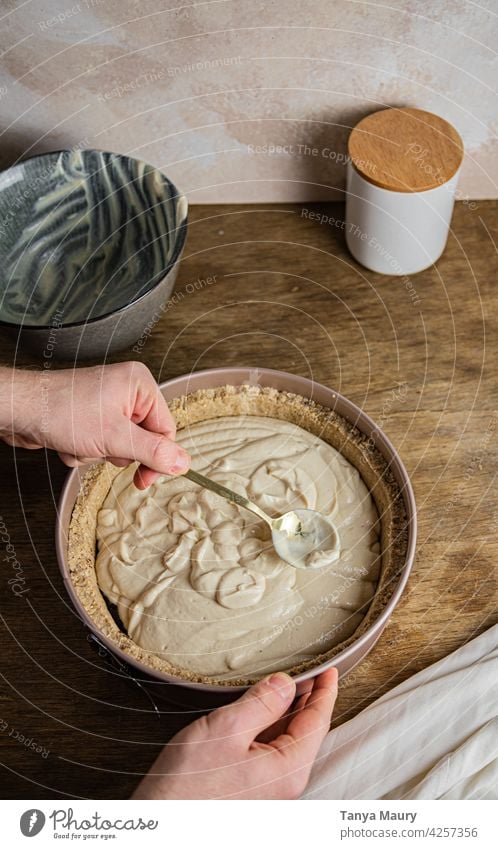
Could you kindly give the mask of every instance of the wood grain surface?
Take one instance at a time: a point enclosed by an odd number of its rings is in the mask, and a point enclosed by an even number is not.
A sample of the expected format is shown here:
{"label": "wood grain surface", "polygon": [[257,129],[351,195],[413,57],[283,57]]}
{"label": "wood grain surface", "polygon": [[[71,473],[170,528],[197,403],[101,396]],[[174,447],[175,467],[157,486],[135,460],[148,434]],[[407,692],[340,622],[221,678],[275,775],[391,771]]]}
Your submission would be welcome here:
{"label": "wood grain surface", "polygon": [[[191,210],[189,236],[173,300],[137,355],[128,349],[119,359],[142,358],[159,381],[200,368],[227,365],[272,367],[311,377],[344,393],[376,419],[398,449],[411,475],[418,504],[420,531],[416,561],[408,588],[372,654],[342,683],[333,723],[342,723],[399,682],[465,643],[497,620],[498,506],[495,493],[498,452],[498,361],[496,251],[498,216],[495,202],[458,203],[447,250],[436,266],[408,280],[380,276],[360,268],[349,255],[344,245],[343,206],[195,207]],[[6,798],[125,798],[172,731],[196,716],[199,708],[166,688],[137,681],[97,651],[70,604],[59,575],[54,548],[56,505],[66,471],[56,456],[0,446],[2,571],[0,599],[2,618],[2,684],[0,701],[1,793]],[[0,361],[25,366],[35,365],[28,355],[16,353],[12,342],[0,340]],[[22,595],[13,593],[13,575],[23,578]]]}
{"label": "wood grain surface", "polygon": [[348,152],[355,167],[366,180],[388,190],[400,192],[416,192],[428,190],[444,184],[453,177],[460,166],[463,158],[463,142],[454,127],[438,115],[423,110],[411,108],[390,108],[377,111],[363,118],[353,129],[348,140]]}

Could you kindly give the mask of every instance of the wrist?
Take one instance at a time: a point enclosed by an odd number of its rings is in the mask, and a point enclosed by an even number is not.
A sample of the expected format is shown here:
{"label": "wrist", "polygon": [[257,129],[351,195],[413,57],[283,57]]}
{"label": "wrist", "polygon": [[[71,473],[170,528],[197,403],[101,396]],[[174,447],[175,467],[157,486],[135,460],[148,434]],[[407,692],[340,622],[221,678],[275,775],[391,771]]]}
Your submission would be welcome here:
{"label": "wrist", "polygon": [[133,800],[169,800],[187,798],[184,794],[176,795],[172,789],[167,779],[160,777],[146,775],[135,789],[130,798]]}
{"label": "wrist", "polygon": [[36,436],[35,431],[40,431],[40,412],[42,372],[24,370],[5,367],[0,367],[0,437],[18,434],[32,438]]}

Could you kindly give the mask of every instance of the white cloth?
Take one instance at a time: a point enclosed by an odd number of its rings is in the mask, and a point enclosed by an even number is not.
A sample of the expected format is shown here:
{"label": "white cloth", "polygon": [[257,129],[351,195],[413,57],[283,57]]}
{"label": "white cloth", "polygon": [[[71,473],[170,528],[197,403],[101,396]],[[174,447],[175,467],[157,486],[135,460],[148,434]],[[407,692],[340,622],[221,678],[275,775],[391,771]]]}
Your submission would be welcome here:
{"label": "white cloth", "polygon": [[442,660],[416,674],[383,696],[355,717],[327,735],[313,769],[310,782],[302,799],[498,799],[498,624]]}

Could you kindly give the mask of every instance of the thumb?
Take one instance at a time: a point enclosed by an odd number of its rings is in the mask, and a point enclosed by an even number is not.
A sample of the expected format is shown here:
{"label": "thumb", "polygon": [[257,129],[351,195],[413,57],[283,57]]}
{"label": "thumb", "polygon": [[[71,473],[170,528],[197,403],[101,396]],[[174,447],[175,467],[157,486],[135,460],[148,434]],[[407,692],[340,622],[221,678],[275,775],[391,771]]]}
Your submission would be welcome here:
{"label": "thumb", "polygon": [[149,431],[142,427],[127,420],[126,426],[119,433],[117,439],[113,440],[112,455],[137,461],[144,466],[156,472],[163,474],[182,474],[188,470],[190,463],[190,457],[177,443],[162,434]]}
{"label": "thumb", "polygon": [[260,681],[247,690],[240,699],[213,712],[207,718],[210,730],[214,736],[229,741],[232,737],[234,742],[248,747],[260,733],[277,721],[291,705],[295,696],[296,686],[292,678],[284,672],[277,672]]}

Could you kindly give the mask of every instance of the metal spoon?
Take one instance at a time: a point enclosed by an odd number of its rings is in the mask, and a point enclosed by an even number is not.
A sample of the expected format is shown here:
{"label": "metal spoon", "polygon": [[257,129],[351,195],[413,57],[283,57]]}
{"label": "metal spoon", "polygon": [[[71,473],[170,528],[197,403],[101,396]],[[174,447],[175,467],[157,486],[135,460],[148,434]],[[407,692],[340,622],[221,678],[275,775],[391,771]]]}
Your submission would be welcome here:
{"label": "metal spoon", "polygon": [[191,469],[183,475],[193,482],[252,512],[267,523],[271,529],[273,545],[277,553],[284,561],[297,568],[318,568],[326,566],[337,560],[340,554],[340,542],[337,530],[326,518],[316,511],[305,509],[298,509],[287,512],[273,520],[257,505],[245,497]]}

